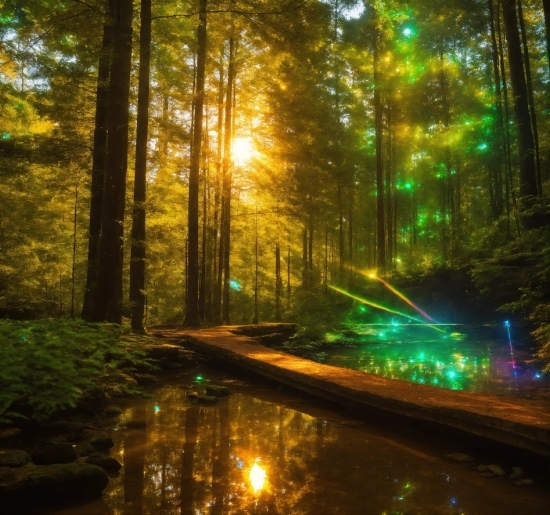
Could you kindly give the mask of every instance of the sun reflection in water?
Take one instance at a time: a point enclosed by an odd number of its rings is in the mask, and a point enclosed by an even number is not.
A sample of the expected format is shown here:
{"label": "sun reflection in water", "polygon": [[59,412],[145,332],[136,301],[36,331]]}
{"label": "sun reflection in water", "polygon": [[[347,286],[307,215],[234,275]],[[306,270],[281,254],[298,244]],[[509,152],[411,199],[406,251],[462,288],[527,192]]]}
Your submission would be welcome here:
{"label": "sun reflection in water", "polygon": [[249,476],[250,481],[254,492],[258,492],[264,488],[266,478],[266,474],[265,470],[256,463],[255,462],[250,471]]}

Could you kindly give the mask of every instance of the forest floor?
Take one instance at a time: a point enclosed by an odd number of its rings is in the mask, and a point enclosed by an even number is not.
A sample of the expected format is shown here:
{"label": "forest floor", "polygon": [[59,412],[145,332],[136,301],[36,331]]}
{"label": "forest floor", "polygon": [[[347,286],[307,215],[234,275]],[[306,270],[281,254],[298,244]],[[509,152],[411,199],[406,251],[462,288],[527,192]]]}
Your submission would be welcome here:
{"label": "forest floor", "polygon": [[236,334],[228,326],[192,331],[175,328],[157,328],[153,335],[170,340],[184,342],[191,349],[322,398],[345,406],[367,417],[390,416],[404,419],[409,423],[417,422],[444,429],[472,435],[544,456],[550,456],[550,415],[546,399],[528,399],[449,390],[382,377],[357,371],[325,365],[265,347],[250,337]]}

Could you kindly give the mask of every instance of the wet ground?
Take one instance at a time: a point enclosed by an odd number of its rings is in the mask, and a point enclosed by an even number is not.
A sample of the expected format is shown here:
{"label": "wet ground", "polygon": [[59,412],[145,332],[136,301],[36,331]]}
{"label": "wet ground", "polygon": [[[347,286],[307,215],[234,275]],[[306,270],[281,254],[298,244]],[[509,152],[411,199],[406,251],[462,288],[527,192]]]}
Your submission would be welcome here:
{"label": "wet ground", "polygon": [[[254,514],[307,515],[397,514],[546,515],[550,512],[550,492],[547,474],[532,462],[528,455],[511,457],[505,449],[488,451],[413,428],[405,428],[383,420],[364,422],[338,408],[254,377],[222,373],[216,369],[204,367],[192,373],[169,374],[162,386],[152,389],[152,398],[126,401],[121,416],[111,421],[115,446],[110,453],[124,465],[120,475],[112,478],[101,499],[87,504],[42,512],[48,515],[148,515]],[[209,383],[228,386],[234,393],[211,407],[201,406],[188,395],[200,391]],[[506,476],[482,477],[477,470],[478,465],[498,464],[506,470]],[[512,466],[521,466],[534,485],[517,485],[509,476]],[[464,463],[452,461],[446,455],[454,452],[469,453],[475,461]],[[147,427],[139,429],[124,428],[128,421],[144,421]]]}

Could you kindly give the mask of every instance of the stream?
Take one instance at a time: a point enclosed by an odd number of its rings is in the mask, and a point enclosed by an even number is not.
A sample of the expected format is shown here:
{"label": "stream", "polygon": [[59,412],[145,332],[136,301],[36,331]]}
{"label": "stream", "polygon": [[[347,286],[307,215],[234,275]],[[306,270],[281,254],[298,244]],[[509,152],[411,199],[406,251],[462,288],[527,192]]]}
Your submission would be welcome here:
{"label": "stream", "polygon": [[[546,488],[548,477],[538,475],[526,458],[525,462],[509,461],[505,455],[487,455],[413,428],[408,429],[387,421],[376,420],[365,422],[342,409],[258,378],[226,373],[208,364],[192,372],[169,372],[162,384],[150,389],[151,398],[126,400],[121,404],[122,414],[110,421],[115,445],[109,453],[123,464],[120,474],[112,477],[101,499],[41,512],[50,515],[213,515],[219,514],[342,515],[470,514],[475,515],[547,515],[550,511],[550,490]],[[208,381],[231,388],[232,394],[210,407],[198,405],[188,394],[201,391]],[[501,477],[482,477],[477,470],[477,465],[500,464],[508,473]],[[535,484],[518,486],[509,477],[511,466],[520,466]],[[454,452],[469,453],[476,459],[468,464],[452,461],[444,456]],[[128,421],[145,422],[146,428],[130,429],[125,427]]]}

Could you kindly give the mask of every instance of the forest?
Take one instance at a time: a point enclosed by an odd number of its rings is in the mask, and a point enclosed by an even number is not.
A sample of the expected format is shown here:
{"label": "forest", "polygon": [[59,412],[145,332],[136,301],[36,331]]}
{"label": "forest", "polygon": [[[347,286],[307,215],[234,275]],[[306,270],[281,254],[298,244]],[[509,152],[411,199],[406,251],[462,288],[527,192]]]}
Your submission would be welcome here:
{"label": "forest", "polygon": [[0,9],[0,317],[9,319],[80,318],[90,322],[130,323],[136,332],[156,324],[196,326],[288,320],[323,330],[347,317],[382,317],[375,304],[388,302],[380,283],[393,283],[440,320],[480,323],[511,318],[533,336],[539,358],[550,363],[550,0],[363,0],[164,0],[5,0]]}

